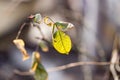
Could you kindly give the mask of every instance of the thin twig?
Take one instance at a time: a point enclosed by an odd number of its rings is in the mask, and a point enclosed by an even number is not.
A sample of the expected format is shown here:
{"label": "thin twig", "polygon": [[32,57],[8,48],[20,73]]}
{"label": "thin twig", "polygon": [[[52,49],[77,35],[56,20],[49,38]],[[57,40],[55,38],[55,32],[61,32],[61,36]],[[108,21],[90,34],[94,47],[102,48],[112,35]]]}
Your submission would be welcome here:
{"label": "thin twig", "polygon": [[20,28],[17,34],[16,39],[18,39],[21,33],[21,32],[26,24],[27,23],[23,23]]}
{"label": "thin twig", "polygon": [[[120,65],[118,64],[116,64],[115,66],[117,71],[120,72]],[[118,55],[117,62],[118,63],[119,63],[119,57]]]}
{"label": "thin twig", "polygon": [[40,33],[42,37],[43,40],[45,37],[42,31],[41,32],[41,28],[38,26],[36,26]]}
{"label": "thin twig", "polygon": [[[52,72],[60,71],[74,67],[86,65],[92,65],[105,66],[112,64],[118,64],[118,63],[104,62],[73,62],[75,63],[70,63],[65,65],[52,68],[47,69],[47,70],[49,73]],[[14,70],[14,73],[20,75],[24,76],[29,75],[33,75],[35,73],[28,72],[30,71],[24,72],[22,72],[18,70]]]}
{"label": "thin twig", "polygon": [[39,26],[35,26],[39,31],[42,37],[43,38],[37,37],[35,38],[41,40],[48,42],[49,44],[49,42],[45,37],[45,36],[42,31],[40,25]]}
{"label": "thin twig", "polygon": [[37,37],[35,38],[39,40],[39,43],[36,48],[36,51],[38,51],[39,47],[40,42],[41,44],[40,40],[42,40],[48,43],[50,42],[45,38],[45,37],[42,31],[41,32],[41,28],[38,26],[36,26],[40,33],[42,37],[43,38]]}
{"label": "thin twig", "polygon": [[16,69],[15,68],[14,73],[22,76],[34,75],[33,74],[35,73],[29,72],[31,71],[22,72]]}
{"label": "thin twig", "polygon": [[54,23],[56,23],[48,16],[43,16],[44,18],[43,19],[46,17],[51,21]]}
{"label": "thin twig", "polygon": [[51,72],[52,72],[64,70],[70,68],[78,66],[87,65],[93,65],[104,66],[112,64],[118,64],[118,63],[104,62],[77,62],[73,63],[70,63],[65,65],[52,68],[51,68],[46,71]]}
{"label": "thin twig", "polygon": [[[119,78],[115,69],[115,64],[110,64],[110,70],[113,76],[114,80],[119,80]],[[118,54],[117,50],[113,50],[112,55],[111,61],[112,63],[116,63]]]}
{"label": "thin twig", "polygon": [[[116,33],[115,38],[113,44],[113,49],[111,59],[111,63],[116,63],[117,62],[118,52],[118,35]],[[115,64],[110,64],[110,70],[113,76],[114,80],[119,80],[119,78],[115,69]],[[118,62],[118,64],[119,64],[119,63]]]}

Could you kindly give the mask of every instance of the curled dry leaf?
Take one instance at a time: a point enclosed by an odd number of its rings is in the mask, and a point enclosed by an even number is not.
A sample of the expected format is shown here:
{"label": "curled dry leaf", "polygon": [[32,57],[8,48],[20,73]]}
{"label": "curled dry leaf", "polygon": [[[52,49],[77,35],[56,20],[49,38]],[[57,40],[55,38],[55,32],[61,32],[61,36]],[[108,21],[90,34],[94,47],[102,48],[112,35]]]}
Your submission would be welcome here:
{"label": "curled dry leaf", "polygon": [[23,55],[23,61],[28,59],[29,57],[29,56],[24,46],[25,46],[25,44],[23,40],[21,39],[16,39],[14,40],[13,41],[13,42],[16,46],[21,52]]}
{"label": "curled dry leaf", "polygon": [[52,27],[54,23],[49,19],[50,18],[46,16],[44,19],[44,23],[51,27],[51,25]]}

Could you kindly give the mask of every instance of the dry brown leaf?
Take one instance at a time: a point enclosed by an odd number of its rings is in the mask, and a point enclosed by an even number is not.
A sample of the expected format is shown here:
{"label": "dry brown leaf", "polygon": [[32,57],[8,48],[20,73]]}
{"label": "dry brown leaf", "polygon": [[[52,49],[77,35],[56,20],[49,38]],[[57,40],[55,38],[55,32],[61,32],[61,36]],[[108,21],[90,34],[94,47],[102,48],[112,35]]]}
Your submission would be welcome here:
{"label": "dry brown leaf", "polygon": [[44,19],[44,23],[51,27],[55,24],[49,19],[50,18],[46,16]]}
{"label": "dry brown leaf", "polygon": [[25,48],[25,44],[23,40],[21,39],[17,39],[13,40],[13,42],[23,55],[23,61],[28,59],[29,57],[29,56]]}

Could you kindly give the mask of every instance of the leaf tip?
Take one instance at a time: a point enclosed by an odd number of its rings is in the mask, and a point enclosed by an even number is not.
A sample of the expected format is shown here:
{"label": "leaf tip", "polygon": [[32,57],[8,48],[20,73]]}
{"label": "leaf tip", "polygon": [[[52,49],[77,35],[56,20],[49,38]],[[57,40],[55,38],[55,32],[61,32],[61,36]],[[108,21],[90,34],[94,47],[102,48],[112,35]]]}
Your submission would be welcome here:
{"label": "leaf tip", "polygon": [[68,55],[69,55],[69,51],[68,53],[65,54]]}
{"label": "leaf tip", "polygon": [[35,63],[31,69],[30,68],[30,72],[35,72],[36,68],[37,70],[38,63]]}
{"label": "leaf tip", "polygon": [[47,47],[45,48],[43,48],[42,51],[47,52],[49,51],[49,48]]}
{"label": "leaf tip", "polygon": [[28,54],[27,55],[23,55],[23,61],[28,60],[30,58]]}
{"label": "leaf tip", "polygon": [[40,43],[40,46],[43,52],[48,52],[49,51],[49,47],[44,43]]}

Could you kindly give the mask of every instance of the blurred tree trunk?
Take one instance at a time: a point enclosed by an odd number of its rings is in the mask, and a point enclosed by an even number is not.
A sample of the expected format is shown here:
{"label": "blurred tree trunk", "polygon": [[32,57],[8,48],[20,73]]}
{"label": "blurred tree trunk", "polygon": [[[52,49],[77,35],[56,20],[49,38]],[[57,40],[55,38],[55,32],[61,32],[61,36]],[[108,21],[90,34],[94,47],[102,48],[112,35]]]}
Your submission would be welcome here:
{"label": "blurred tree trunk", "polygon": [[[96,58],[96,54],[95,50],[96,44],[97,40],[96,42],[96,37],[98,22],[98,5],[99,1],[97,0],[81,0],[81,3],[83,3],[82,6],[83,4],[82,10],[83,8],[82,12],[83,10],[83,26],[82,33],[78,33],[79,39],[81,36],[81,41],[80,39],[78,46],[77,44],[79,51],[82,53],[80,54],[79,55],[79,61],[87,62],[88,61],[95,61],[94,57],[95,58]],[[84,78],[84,80],[93,80],[93,68],[94,66],[85,65],[83,66],[82,67]]]}

